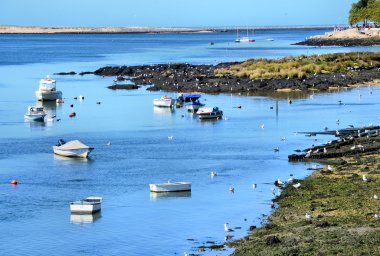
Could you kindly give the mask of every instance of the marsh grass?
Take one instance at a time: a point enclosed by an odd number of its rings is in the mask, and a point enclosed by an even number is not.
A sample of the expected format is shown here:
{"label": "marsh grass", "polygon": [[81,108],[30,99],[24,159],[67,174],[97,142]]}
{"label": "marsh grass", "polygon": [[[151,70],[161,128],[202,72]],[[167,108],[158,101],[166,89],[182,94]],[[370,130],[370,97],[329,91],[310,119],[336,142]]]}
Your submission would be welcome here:
{"label": "marsh grass", "polygon": [[[238,248],[233,255],[330,255],[334,254],[341,255],[380,255],[380,220],[373,217],[375,213],[380,214],[380,200],[373,199],[374,194],[380,195],[380,172],[378,168],[380,157],[376,155],[360,156],[360,162],[355,158],[346,158],[347,164],[336,166],[331,174],[324,174],[320,171],[316,171],[310,176],[301,182],[301,186],[298,190],[290,186],[286,187],[278,199],[279,208],[269,217],[268,221],[274,228],[268,229],[264,227],[256,230],[251,234],[243,239],[232,242],[231,246]],[[277,236],[281,242],[273,245],[267,245],[266,240],[267,236]],[[367,175],[373,181],[369,182],[362,182],[362,174]],[[305,219],[305,213],[311,213],[314,217],[310,220]]]}
{"label": "marsh grass", "polygon": [[357,70],[380,67],[380,52],[354,52],[352,53],[341,53],[307,56],[303,55],[296,57],[287,57],[273,60],[271,59],[250,59],[240,64],[234,65],[228,68],[222,68],[215,70],[215,75],[218,76],[231,75],[241,77],[246,77],[252,79],[285,78],[296,78],[303,79],[311,75],[315,75],[325,73],[348,73],[353,70]]}

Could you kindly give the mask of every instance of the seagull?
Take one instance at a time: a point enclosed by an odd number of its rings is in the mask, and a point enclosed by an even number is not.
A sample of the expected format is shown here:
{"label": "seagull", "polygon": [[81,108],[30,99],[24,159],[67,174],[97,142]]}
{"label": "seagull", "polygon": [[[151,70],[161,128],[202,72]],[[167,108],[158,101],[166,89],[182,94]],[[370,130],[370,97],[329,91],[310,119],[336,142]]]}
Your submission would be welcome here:
{"label": "seagull", "polygon": [[230,235],[226,235],[228,236],[225,236],[224,241],[228,241],[232,239],[234,237]]}
{"label": "seagull", "polygon": [[333,171],[333,168],[329,165],[328,164],[327,168],[329,171]]}
{"label": "seagull", "polygon": [[169,141],[170,140],[173,140],[174,136],[172,135],[170,136],[168,136]]}
{"label": "seagull", "polygon": [[255,183],[253,183],[252,186],[253,189],[256,189],[257,188],[257,184]]}
{"label": "seagull", "polygon": [[294,178],[290,177],[292,178],[290,178],[286,181],[289,183],[293,183],[294,182]]}
{"label": "seagull", "polygon": [[279,150],[280,152],[279,147],[275,147],[277,148],[274,148],[274,152],[279,152]]}
{"label": "seagull", "polygon": [[232,185],[230,185],[229,190],[231,193],[234,193],[234,186]]}
{"label": "seagull", "polygon": [[281,141],[285,141],[286,139],[286,137],[282,137],[281,140]]}
{"label": "seagull", "polygon": [[266,124],[261,124],[260,127],[262,129],[264,129],[265,125]]}
{"label": "seagull", "polygon": [[233,232],[233,230],[232,229],[228,227],[229,223],[225,223],[224,226],[225,233],[226,232]]}
{"label": "seagull", "polygon": [[380,217],[378,214],[374,214],[374,218],[377,219],[379,219]]}
{"label": "seagull", "polygon": [[301,185],[302,184],[299,183],[292,185],[294,188],[298,189]]}
{"label": "seagull", "polygon": [[313,218],[313,216],[311,214],[307,213],[305,214],[305,218],[309,220]]}
{"label": "seagull", "polygon": [[372,197],[376,200],[380,199],[379,198],[376,194]]}
{"label": "seagull", "polygon": [[362,178],[363,182],[368,182],[371,180],[369,179],[364,175],[362,175]]}
{"label": "seagull", "polygon": [[212,171],[211,173],[211,177],[217,176],[217,172],[216,171]]}
{"label": "seagull", "polygon": [[110,146],[111,144],[111,142],[110,141],[105,145]]}
{"label": "seagull", "polygon": [[283,185],[285,183],[283,181],[278,178],[277,181],[278,186],[279,185]]}
{"label": "seagull", "polygon": [[323,152],[324,152],[325,155],[327,153],[327,149],[325,147]]}

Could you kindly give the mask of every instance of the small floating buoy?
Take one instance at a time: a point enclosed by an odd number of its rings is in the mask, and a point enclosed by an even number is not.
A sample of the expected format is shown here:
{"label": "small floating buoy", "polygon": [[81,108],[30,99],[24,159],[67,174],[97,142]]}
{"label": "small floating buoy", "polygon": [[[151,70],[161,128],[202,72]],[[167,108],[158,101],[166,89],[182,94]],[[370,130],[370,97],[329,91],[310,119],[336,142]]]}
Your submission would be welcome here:
{"label": "small floating buoy", "polygon": [[78,99],[77,98],[77,96],[74,96],[74,100]]}
{"label": "small floating buoy", "polygon": [[84,96],[80,95],[82,96],[78,96],[80,97],[80,100],[84,100]]}
{"label": "small floating buoy", "polygon": [[11,182],[12,185],[17,185],[18,183],[19,182],[15,179],[14,178]]}
{"label": "small floating buoy", "polygon": [[101,102],[97,102],[96,104],[101,104]]}
{"label": "small floating buoy", "polygon": [[72,104],[70,104],[70,107],[73,108],[75,106]]}
{"label": "small floating buoy", "polygon": [[69,115],[70,119],[71,117],[75,117],[77,115],[75,114],[77,113],[73,112]]}

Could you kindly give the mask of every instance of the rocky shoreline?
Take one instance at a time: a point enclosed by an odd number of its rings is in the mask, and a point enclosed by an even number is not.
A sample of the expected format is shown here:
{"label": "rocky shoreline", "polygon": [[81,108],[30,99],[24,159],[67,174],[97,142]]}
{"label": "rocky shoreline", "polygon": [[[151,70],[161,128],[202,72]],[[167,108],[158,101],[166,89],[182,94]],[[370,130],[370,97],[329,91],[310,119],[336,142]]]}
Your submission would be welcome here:
{"label": "rocky shoreline", "polygon": [[380,79],[380,73],[377,67],[371,69],[353,70],[348,74],[338,73],[316,74],[302,79],[294,78],[251,79],[247,77],[240,77],[229,75],[217,76],[214,72],[216,69],[227,68],[240,62],[232,63],[221,63],[217,65],[195,65],[182,63],[172,64],[165,64],[134,66],[120,66],[116,67],[110,66],[100,68],[93,72],[81,72],[80,75],[89,74],[93,74],[101,76],[111,76],[129,78],[136,86],[148,86],[147,90],[156,91],[174,91],[178,92],[191,91],[196,91],[206,93],[253,93],[262,91],[292,89],[293,90],[327,90],[332,87],[346,87],[350,85],[371,82]]}
{"label": "rocky shoreline", "polygon": [[371,38],[320,38],[311,38],[301,42],[296,43],[293,45],[298,45],[317,46],[340,46],[344,47],[361,46],[373,46],[380,45],[380,37],[375,37]]}

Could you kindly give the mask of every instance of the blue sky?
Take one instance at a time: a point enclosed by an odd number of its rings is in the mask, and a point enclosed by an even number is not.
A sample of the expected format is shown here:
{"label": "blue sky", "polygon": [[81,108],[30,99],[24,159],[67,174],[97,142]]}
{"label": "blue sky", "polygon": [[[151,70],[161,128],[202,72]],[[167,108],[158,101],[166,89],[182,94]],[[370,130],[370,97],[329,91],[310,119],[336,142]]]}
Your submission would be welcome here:
{"label": "blue sky", "polygon": [[71,26],[166,26],[181,27],[204,26],[262,26],[285,25],[311,25],[342,24],[347,23],[348,12],[352,4],[358,0],[236,0],[139,0],[135,1],[127,0],[0,0],[0,24],[7,25]]}

